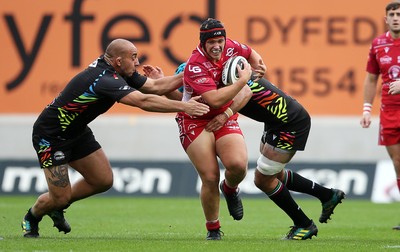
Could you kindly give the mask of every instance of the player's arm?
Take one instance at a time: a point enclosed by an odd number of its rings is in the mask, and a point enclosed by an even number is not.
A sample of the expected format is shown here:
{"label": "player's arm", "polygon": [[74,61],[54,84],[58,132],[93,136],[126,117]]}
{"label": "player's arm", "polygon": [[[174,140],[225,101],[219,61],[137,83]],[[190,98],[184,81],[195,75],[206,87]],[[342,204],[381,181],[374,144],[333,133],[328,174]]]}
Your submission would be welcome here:
{"label": "player's arm", "polygon": [[363,128],[367,128],[370,126],[371,122],[371,111],[374,98],[376,94],[376,91],[378,79],[379,75],[373,74],[368,72],[364,81],[364,95],[363,114],[360,123]]}
{"label": "player's arm", "polygon": [[251,76],[252,71],[249,64],[245,64],[245,66],[243,70],[238,67],[238,72],[239,78],[236,82],[231,85],[221,88],[208,91],[202,94],[202,98],[213,108],[219,108],[221,107],[230,101],[241,91],[243,87],[247,85],[247,83]]}
{"label": "player's arm", "polygon": [[206,125],[205,129],[210,132],[218,130],[223,126],[230,117],[244,107],[248,102],[251,98],[253,93],[252,92],[249,86],[245,85],[242,89],[233,99],[233,103],[222,113],[216,116]]}
{"label": "player's arm", "polygon": [[139,88],[140,91],[144,93],[152,94],[163,95],[167,94],[179,88],[182,84],[183,73],[179,73],[181,74],[171,76],[167,76],[156,79],[148,78],[143,86]]}
{"label": "player's arm", "polygon": [[121,98],[119,102],[128,105],[141,108],[146,111],[153,112],[169,113],[170,112],[184,112],[192,116],[200,116],[209,112],[209,107],[205,104],[197,102],[196,99],[201,97],[195,97],[187,102],[177,101],[168,99],[157,95],[149,94],[144,94],[137,91],[133,91]]}
{"label": "player's arm", "polygon": [[249,64],[251,65],[253,69],[256,73],[255,77],[256,77],[254,81],[256,81],[263,77],[265,75],[267,68],[263,61],[261,56],[254,50],[253,49],[248,59]]}
{"label": "player's arm", "polygon": [[174,100],[178,100],[178,101],[182,100],[183,94],[182,92],[178,90],[175,90],[171,92],[164,95],[169,99]]}
{"label": "player's arm", "polygon": [[230,106],[229,108],[232,110],[233,114],[240,111],[248,102],[251,98],[253,94],[249,86],[245,85],[240,92],[234,97],[233,102]]}
{"label": "player's arm", "polygon": [[[171,87],[172,89],[175,85],[174,83],[167,85],[166,90],[161,87],[161,89],[158,94],[156,89],[160,89],[160,84],[160,83],[149,81],[149,82],[144,84],[141,88],[139,88],[140,91],[146,93],[155,93],[160,95],[164,95],[168,98],[174,100],[181,100],[182,98],[182,93],[175,89],[169,92],[168,92]],[[151,79],[156,80],[160,79],[165,77],[163,72],[161,68],[159,67],[155,67],[151,65],[143,65],[143,70],[146,76]],[[183,79],[183,73],[181,73],[179,78]],[[178,87],[178,88],[182,86],[182,81],[181,81]],[[162,81],[161,85],[163,85]]]}

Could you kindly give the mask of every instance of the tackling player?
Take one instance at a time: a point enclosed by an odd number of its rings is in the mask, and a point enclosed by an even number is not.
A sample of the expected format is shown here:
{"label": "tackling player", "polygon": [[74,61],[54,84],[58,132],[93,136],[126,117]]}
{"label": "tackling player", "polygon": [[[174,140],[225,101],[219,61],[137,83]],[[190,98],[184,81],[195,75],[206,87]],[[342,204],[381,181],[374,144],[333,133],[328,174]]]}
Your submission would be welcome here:
{"label": "tackling player", "polygon": [[[318,221],[325,224],[333,213],[336,206],[344,199],[345,195],[343,191],[335,189],[328,189],[306,178],[295,172],[284,168],[297,152],[305,149],[306,144],[311,126],[310,116],[302,105],[264,78],[250,84],[251,91],[249,95],[246,90],[241,91],[234,99],[230,109],[264,124],[264,131],[261,138],[260,147],[261,154],[257,162],[257,168],[255,172],[255,185],[262,191],[293,220],[293,226],[284,238],[291,240],[304,240],[318,234],[318,229],[314,222],[302,211],[289,192],[292,191],[309,194],[319,199],[322,205],[322,211]],[[225,114],[219,114],[205,128],[209,131],[216,131],[226,120]],[[252,96],[248,102],[245,96]]]}
{"label": "tackling player", "polygon": [[[56,228],[65,233],[71,232],[71,228],[64,216],[64,209],[74,202],[108,190],[113,185],[113,175],[109,161],[100,145],[96,140],[88,124],[100,115],[112,107],[116,102],[154,112],[178,112],[182,111],[193,116],[201,116],[209,111],[208,106],[193,100],[186,102],[174,101],[156,95],[144,94],[135,89],[143,89],[149,92],[156,86],[170,86],[163,91],[168,92],[181,85],[181,76],[172,76],[154,80],[141,75],[135,70],[139,64],[137,48],[130,41],[122,39],[116,39],[109,44],[104,54],[97,59],[86,69],[74,77],[63,90],[42,112],[34,123],[32,137],[33,145],[48,185],[48,192],[40,195],[34,204],[23,218],[22,225],[24,237],[31,237],[35,238],[39,236],[39,223],[44,215],[49,215],[52,219]],[[69,180],[68,171],[70,166],[84,177],[72,186]]]}

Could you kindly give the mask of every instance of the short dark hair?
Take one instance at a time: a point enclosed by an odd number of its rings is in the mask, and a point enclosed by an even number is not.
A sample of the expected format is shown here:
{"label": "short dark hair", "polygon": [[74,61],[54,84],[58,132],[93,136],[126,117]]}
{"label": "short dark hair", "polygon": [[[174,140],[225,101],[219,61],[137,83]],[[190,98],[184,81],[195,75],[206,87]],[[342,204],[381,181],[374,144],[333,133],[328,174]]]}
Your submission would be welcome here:
{"label": "short dark hair", "polygon": [[387,15],[388,11],[392,10],[396,10],[400,8],[400,2],[393,2],[389,3],[386,7],[386,13]]}
{"label": "short dark hair", "polygon": [[203,22],[200,27],[200,43],[203,48],[207,40],[214,37],[222,36],[226,39],[226,32],[223,24],[218,20],[211,18],[209,18]]}

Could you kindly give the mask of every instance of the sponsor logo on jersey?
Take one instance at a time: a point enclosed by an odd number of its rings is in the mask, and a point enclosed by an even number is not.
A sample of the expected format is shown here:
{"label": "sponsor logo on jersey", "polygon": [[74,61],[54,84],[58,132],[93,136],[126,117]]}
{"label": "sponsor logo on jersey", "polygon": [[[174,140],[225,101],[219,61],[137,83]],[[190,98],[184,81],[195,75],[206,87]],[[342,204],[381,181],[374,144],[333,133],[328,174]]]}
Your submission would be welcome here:
{"label": "sponsor logo on jersey", "polygon": [[227,51],[226,56],[230,57],[233,56],[234,50],[233,48],[228,48]]}
{"label": "sponsor logo on jersey", "polygon": [[97,59],[90,64],[89,63],[89,67],[96,67],[98,63],[98,60]]}
{"label": "sponsor logo on jersey", "polygon": [[387,43],[387,39],[385,38],[380,38],[382,39],[378,39],[377,42],[378,45]]}
{"label": "sponsor logo on jersey", "polygon": [[128,90],[131,88],[127,85],[123,85],[125,86],[122,86],[118,89],[121,90]]}
{"label": "sponsor logo on jersey", "polygon": [[392,60],[392,58],[390,56],[386,55],[384,56],[379,59],[381,64],[391,64]]}
{"label": "sponsor logo on jersey", "polygon": [[388,71],[389,77],[394,80],[399,78],[400,76],[400,66],[396,65],[394,65],[390,67]]}
{"label": "sponsor logo on jersey", "polygon": [[207,68],[213,68],[214,67],[211,62],[207,62],[209,61],[203,63],[203,65]]}
{"label": "sponsor logo on jersey", "polygon": [[204,77],[202,78],[196,79],[195,82],[201,84],[206,82],[207,80],[208,79]]}
{"label": "sponsor logo on jersey", "polygon": [[62,151],[58,151],[54,153],[54,159],[58,161],[63,160],[65,159],[65,155]]}

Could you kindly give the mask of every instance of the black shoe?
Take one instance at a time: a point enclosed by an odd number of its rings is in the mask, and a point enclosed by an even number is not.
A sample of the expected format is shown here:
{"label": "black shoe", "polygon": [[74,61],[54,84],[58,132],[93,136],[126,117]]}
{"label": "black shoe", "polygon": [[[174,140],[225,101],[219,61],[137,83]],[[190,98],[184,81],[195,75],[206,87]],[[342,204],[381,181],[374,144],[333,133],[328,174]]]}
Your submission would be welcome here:
{"label": "black shoe", "polygon": [[219,229],[215,230],[212,230],[208,231],[207,235],[206,240],[221,240],[222,235],[223,237],[223,232]]}
{"label": "black shoe", "polygon": [[284,238],[284,240],[301,240],[312,239],[312,236],[317,236],[318,230],[317,226],[315,225],[313,221],[311,221],[311,224],[307,227],[302,227],[292,226],[290,231],[288,233]]}
{"label": "black shoe", "polygon": [[35,219],[29,211],[31,210],[28,210],[28,212],[24,217],[21,224],[22,229],[23,233],[23,236],[27,238],[38,238],[39,236],[39,224],[40,220]]}
{"label": "black shoe", "polygon": [[391,229],[396,230],[400,230],[400,225],[396,226],[395,226]]}
{"label": "black shoe", "polygon": [[52,226],[56,227],[61,233],[63,231],[65,234],[70,232],[71,230],[71,228],[69,224],[64,217],[64,211],[62,210],[55,210],[51,212],[47,215],[53,220],[54,225]]}
{"label": "black shoe", "polygon": [[230,195],[228,195],[224,192],[223,187],[224,182],[223,180],[220,184],[220,189],[224,196],[226,200],[228,208],[230,214],[233,218],[235,220],[241,220],[243,217],[243,207],[242,202],[239,196],[239,191],[236,192]]}
{"label": "black shoe", "polygon": [[342,201],[344,198],[345,200],[345,194],[343,191],[335,189],[332,189],[333,193],[331,199],[326,202],[322,204],[322,211],[319,220],[320,223],[327,223],[327,221],[334,212],[333,211],[338,204],[343,202]]}

